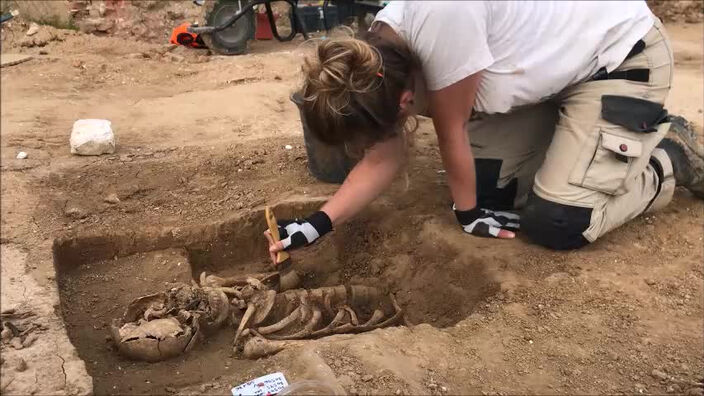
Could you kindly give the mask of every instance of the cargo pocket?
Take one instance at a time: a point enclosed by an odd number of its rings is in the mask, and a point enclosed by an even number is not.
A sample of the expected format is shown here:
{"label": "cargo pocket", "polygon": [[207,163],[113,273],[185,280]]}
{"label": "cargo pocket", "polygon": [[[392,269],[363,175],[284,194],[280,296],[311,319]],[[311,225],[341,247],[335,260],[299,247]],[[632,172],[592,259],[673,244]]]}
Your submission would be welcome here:
{"label": "cargo pocket", "polygon": [[597,146],[586,166],[577,166],[571,174],[569,182],[592,190],[614,195],[619,195],[626,192],[625,184],[627,179],[633,174],[632,170],[633,164],[643,153],[643,144],[638,140],[624,136],[622,131],[616,133],[602,129],[599,132]]}

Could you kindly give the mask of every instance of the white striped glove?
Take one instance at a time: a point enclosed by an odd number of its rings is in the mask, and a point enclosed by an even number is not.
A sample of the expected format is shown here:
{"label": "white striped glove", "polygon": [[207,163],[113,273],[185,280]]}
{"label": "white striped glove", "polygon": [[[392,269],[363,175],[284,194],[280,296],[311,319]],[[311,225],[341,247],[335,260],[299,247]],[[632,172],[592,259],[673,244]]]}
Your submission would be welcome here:
{"label": "white striped glove", "polygon": [[323,211],[319,211],[302,220],[297,219],[291,220],[281,220],[277,221],[282,245],[285,250],[291,250],[312,244],[316,240],[328,232],[332,231],[332,222],[328,215]]}
{"label": "white striped glove", "polygon": [[502,230],[513,231],[517,231],[520,227],[520,219],[519,215],[502,211],[495,211],[479,208],[463,211],[457,210],[453,203],[453,209],[457,219],[464,231],[470,234],[483,237],[513,237],[512,233]]}

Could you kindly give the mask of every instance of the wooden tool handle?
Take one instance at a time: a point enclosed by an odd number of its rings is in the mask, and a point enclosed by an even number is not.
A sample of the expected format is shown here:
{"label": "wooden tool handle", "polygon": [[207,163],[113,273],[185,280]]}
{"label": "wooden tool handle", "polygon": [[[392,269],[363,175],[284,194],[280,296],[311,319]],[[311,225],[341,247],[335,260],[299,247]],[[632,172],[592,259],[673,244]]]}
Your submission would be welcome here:
{"label": "wooden tool handle", "polygon": [[[274,241],[276,242],[280,241],[280,235],[276,219],[272,210],[267,206],[265,209],[265,215],[268,227],[271,235]],[[277,253],[276,261],[277,265],[282,263],[290,258],[290,256],[286,251],[281,251]]]}

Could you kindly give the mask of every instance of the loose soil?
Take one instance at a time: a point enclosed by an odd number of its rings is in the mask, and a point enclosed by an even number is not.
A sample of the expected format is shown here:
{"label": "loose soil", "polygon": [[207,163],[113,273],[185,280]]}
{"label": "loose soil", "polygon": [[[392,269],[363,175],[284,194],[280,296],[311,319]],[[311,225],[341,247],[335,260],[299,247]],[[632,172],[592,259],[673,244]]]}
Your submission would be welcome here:
{"label": "loose soil", "polygon": [[[256,42],[248,55],[232,57],[209,56],[202,51],[60,31],[42,47],[2,47],[35,56],[29,62],[1,69],[1,133],[2,310],[33,311],[39,337],[32,345],[18,349],[2,343],[2,392],[7,394],[50,393],[144,394],[148,393],[225,394],[233,385],[270,372],[282,371],[291,382],[307,379],[323,381],[339,391],[358,394],[553,393],[635,393],[700,392],[704,362],[704,239],[704,204],[682,189],[676,192],[674,202],[662,211],[635,220],[578,252],[554,252],[532,245],[521,236],[511,242],[472,238],[459,231],[449,207],[451,203],[431,123],[422,119],[407,170],[408,186],[403,177],[365,213],[305,252],[292,256],[308,287],[345,283],[375,285],[396,293],[413,326],[383,329],[361,335],[328,337],[256,362],[241,362],[231,351],[232,330],[227,329],[183,357],[156,364],[129,362],[118,356],[106,339],[107,325],[132,298],[205,271],[226,274],[260,271],[267,263],[262,206],[276,204],[278,217],[306,215],[337,188],[317,181],[308,174],[297,108],[287,99],[297,84],[301,54],[308,49],[299,39],[290,43]],[[669,24],[676,55],[676,72],[668,109],[693,121],[702,130],[702,24]],[[67,143],[73,121],[80,118],[110,118],[119,141],[116,154],[97,157],[71,157]],[[15,159],[18,150],[28,152],[28,159]],[[120,202],[105,201],[113,193]]]}

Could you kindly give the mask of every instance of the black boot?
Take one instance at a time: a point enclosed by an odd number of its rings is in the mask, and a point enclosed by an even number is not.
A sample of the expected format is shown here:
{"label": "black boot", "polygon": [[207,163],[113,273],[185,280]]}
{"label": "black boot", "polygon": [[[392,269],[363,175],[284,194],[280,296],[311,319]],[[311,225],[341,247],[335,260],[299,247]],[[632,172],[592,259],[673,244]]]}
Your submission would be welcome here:
{"label": "black boot", "polygon": [[704,146],[697,141],[697,137],[690,124],[684,118],[674,115],[671,119],[671,126],[669,131],[665,138],[658,145],[658,147],[664,149],[671,161],[677,186],[682,186],[688,189],[697,197],[704,199]]}

